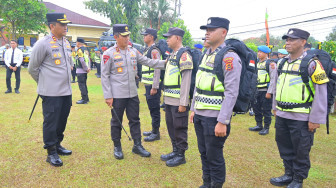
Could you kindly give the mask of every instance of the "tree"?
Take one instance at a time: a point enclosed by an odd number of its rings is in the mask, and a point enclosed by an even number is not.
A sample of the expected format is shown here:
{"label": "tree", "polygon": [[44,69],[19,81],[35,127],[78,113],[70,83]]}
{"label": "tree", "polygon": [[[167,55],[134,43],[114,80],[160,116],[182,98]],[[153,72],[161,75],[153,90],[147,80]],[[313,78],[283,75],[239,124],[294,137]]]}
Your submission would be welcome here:
{"label": "tree", "polygon": [[159,31],[158,32],[158,39],[162,39],[164,38],[163,35],[164,34],[168,32],[169,28],[174,27],[178,27],[185,31],[185,33],[183,37],[183,46],[187,46],[192,47],[194,42],[193,41],[190,33],[186,26],[184,25],[184,21],[179,19],[178,21],[173,24],[172,24],[168,22],[164,22],[161,27]]}
{"label": "tree", "polygon": [[34,32],[41,33],[47,32],[44,24],[46,23],[46,18],[45,16],[47,12],[47,8],[45,6],[42,2],[42,0],[0,0],[0,16],[3,20],[2,24],[7,27],[5,29],[7,32],[12,34],[12,38],[16,40],[19,36],[20,37],[25,34],[30,34]]}
{"label": "tree", "polygon": [[323,43],[322,44],[322,49],[329,53],[329,56],[330,54],[332,60],[336,62],[336,41],[327,41]]}
{"label": "tree", "polygon": [[247,42],[249,43],[245,43],[247,47],[254,51],[254,52],[258,52],[258,48],[257,45],[251,42]]}
{"label": "tree", "polygon": [[109,0],[106,2],[103,0],[92,0],[84,2],[84,3],[86,7],[94,12],[95,12],[110,18],[112,26],[114,24],[121,23],[128,24],[132,33],[131,35],[131,39],[136,42],[137,36],[137,35],[141,35],[139,33],[139,29],[136,23],[137,18],[139,17],[140,3],[141,0]]}
{"label": "tree", "polygon": [[336,41],[336,26],[335,26],[332,31],[326,38],[326,40],[331,41]]}
{"label": "tree", "polygon": [[145,25],[145,27],[155,28],[155,29],[159,30],[162,23],[167,22],[173,22],[174,20],[174,16],[172,12],[172,8],[170,6],[169,0],[143,0],[143,2],[141,6],[141,16],[139,20],[139,21],[143,23],[142,25]]}

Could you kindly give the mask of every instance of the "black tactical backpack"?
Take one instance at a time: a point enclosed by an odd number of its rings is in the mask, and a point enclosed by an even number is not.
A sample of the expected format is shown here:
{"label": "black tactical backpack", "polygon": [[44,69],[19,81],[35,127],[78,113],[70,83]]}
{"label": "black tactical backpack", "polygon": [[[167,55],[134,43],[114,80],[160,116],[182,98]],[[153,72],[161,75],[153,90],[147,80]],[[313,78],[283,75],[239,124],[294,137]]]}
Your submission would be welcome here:
{"label": "black tactical backpack", "polygon": [[245,113],[248,111],[252,101],[254,99],[257,87],[257,65],[256,67],[257,58],[255,52],[246,46],[243,42],[236,39],[229,39],[225,41],[226,46],[219,51],[215,57],[215,62],[213,71],[214,73],[224,86],[224,74],[222,66],[223,59],[225,54],[229,51],[234,51],[240,57],[241,61],[242,68],[241,73],[239,87],[239,93],[234,107],[232,112],[241,113]]}
{"label": "black tactical backpack", "polygon": [[[308,50],[306,55],[302,60],[299,68],[301,77],[304,84],[305,84],[309,91],[311,96],[314,97],[314,95],[309,85],[310,75],[309,77],[308,69],[309,65],[313,60],[315,61],[319,61],[321,64],[327,75],[329,79],[329,81],[327,84],[327,98],[328,102],[327,109],[328,114],[326,118],[327,118],[327,134],[329,134],[329,115],[331,108],[334,103],[334,101],[336,94],[336,63],[332,61],[330,56],[326,51],[317,49],[313,49],[315,50]],[[288,59],[289,58],[283,58],[278,67],[278,73],[280,69],[281,71],[284,64]]]}

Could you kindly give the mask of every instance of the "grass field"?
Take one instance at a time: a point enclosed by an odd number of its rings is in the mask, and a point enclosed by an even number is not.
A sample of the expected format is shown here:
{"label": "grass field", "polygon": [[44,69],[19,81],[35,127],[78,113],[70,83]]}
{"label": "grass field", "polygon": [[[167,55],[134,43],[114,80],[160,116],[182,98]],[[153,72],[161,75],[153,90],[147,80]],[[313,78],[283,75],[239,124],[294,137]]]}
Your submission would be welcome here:
{"label": "grass field", "polygon": [[[29,75],[26,68],[21,71],[21,94],[3,94],[6,89],[5,80],[5,67],[0,67],[0,187],[197,187],[202,184],[201,175],[201,164],[197,146],[197,142],[193,124],[189,124],[189,149],[186,153],[187,164],[172,168],[167,167],[164,162],[160,160],[160,155],[171,151],[171,146],[164,119],[161,120],[161,140],[151,143],[143,142],[144,147],[152,153],[151,158],[143,158],[130,152],[134,143],[129,141],[122,131],[122,143],[125,159],[118,161],[113,156],[113,146],[110,135],[110,121],[111,115],[108,107],[104,102],[100,80],[94,76],[95,70],[89,74],[88,85],[90,103],[86,105],[78,105],[74,103],[81,98],[77,83],[72,85],[73,91],[73,104],[65,133],[65,138],[62,145],[74,151],[72,155],[61,157],[64,163],[62,167],[56,168],[46,163],[46,152],[43,148],[42,131],[42,125],[43,119],[40,99],[30,123],[26,123],[36,98],[36,84]],[[274,137],[275,133],[273,120],[269,136],[260,136],[256,133],[248,131],[248,127],[255,124],[254,117],[247,115],[238,115],[233,117],[231,133],[225,144],[224,154],[227,166],[227,173],[225,187],[271,187],[269,179],[283,174],[282,162],[279,156]],[[304,183],[304,187],[336,187],[336,116],[332,115],[330,119],[330,135],[326,135],[326,129],[323,124],[315,135],[314,145],[311,152],[312,167],[308,178]],[[151,120],[145,99],[143,95],[145,91],[143,85],[139,88],[141,128],[143,132],[151,129]],[[129,133],[128,123],[125,116],[123,123]],[[13,74],[12,85],[15,86],[15,79]],[[160,113],[164,118],[164,111]]]}

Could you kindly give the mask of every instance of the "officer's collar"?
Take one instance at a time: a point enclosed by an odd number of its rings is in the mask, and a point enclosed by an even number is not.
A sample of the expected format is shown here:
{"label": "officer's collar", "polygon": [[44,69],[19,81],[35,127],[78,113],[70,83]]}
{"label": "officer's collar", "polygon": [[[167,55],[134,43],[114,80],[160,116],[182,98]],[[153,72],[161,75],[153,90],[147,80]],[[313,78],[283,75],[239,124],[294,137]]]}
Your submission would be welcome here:
{"label": "officer's collar", "polygon": [[[223,48],[226,46],[225,42],[218,47],[216,49],[214,52],[218,52]],[[213,53],[212,51],[211,53],[211,48],[208,48],[208,49],[206,53],[208,55]]]}
{"label": "officer's collar", "polygon": [[262,63],[267,61],[268,59],[267,57],[264,61],[260,61],[260,59],[258,63]]}
{"label": "officer's collar", "polygon": [[298,60],[302,60],[307,54],[308,53],[304,51],[302,55],[296,59],[293,59],[292,61],[290,54],[289,55],[284,58],[287,58],[288,59],[288,63],[290,63]]}
{"label": "officer's collar", "polygon": [[181,48],[183,48],[183,44],[179,49],[173,52],[172,55],[176,55]]}

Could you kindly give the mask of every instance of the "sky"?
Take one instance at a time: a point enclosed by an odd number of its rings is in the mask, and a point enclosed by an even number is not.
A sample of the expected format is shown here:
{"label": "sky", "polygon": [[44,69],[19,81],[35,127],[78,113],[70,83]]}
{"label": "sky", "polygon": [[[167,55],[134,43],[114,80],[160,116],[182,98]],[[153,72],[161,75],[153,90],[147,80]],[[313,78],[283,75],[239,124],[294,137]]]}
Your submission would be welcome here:
{"label": "sky", "polygon": [[[208,0],[204,1],[198,0],[181,0],[181,16],[194,39],[198,40],[204,37],[205,31],[199,29],[201,25],[205,25],[209,17],[223,17],[230,20],[230,28],[228,34],[229,38],[234,37],[242,40],[251,37],[257,37],[266,33],[265,28],[265,16],[266,8],[268,13],[269,29],[270,34],[274,36],[281,36],[287,32],[289,28],[299,28],[308,31],[316,39],[320,41],[324,41],[326,36],[331,32],[333,27],[336,26],[336,0],[282,0],[278,1],[270,0]],[[85,8],[83,2],[86,0],[44,0],[47,2],[51,2],[58,5],[73,11],[87,16],[110,25],[110,20]],[[317,21],[313,21],[297,24],[293,24],[294,23],[323,18]],[[292,24],[292,25],[283,26],[281,25]],[[323,17],[329,17],[328,19]]]}

